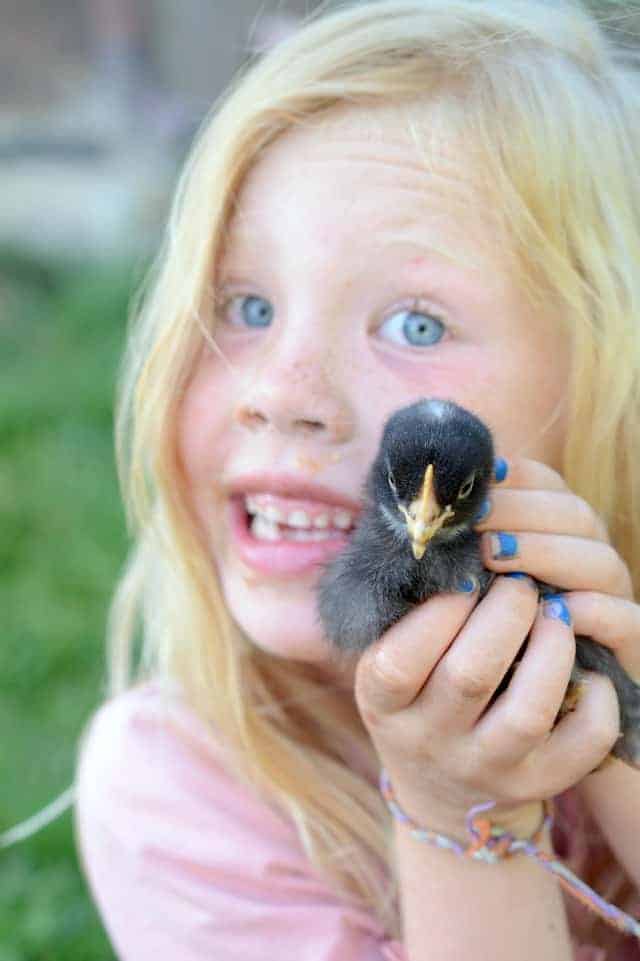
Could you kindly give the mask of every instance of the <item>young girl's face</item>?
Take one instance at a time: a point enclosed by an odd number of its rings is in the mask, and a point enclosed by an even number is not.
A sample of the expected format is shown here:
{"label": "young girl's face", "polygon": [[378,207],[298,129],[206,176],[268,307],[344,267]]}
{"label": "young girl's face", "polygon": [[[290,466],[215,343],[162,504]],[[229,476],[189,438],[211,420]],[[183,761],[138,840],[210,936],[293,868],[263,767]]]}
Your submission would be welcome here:
{"label": "young girl's face", "polygon": [[[429,136],[429,157],[421,156],[398,109],[337,108],[323,124],[290,130],[262,153],[241,190],[216,280],[222,296],[213,333],[219,350],[204,346],[186,391],[179,421],[179,449],[191,501],[232,614],[254,643],[276,654],[330,666],[332,658],[316,616],[314,589],[321,571],[319,566],[344,546],[343,526],[358,507],[365,474],[376,452],[384,422],[394,410],[426,395],[451,399],[476,412],[493,430],[498,454],[530,457],[560,468],[565,426],[562,401],[569,368],[568,348],[550,297],[548,312],[534,311],[516,285],[495,203],[479,180],[468,144],[448,138],[440,116],[423,108],[419,120]],[[287,523],[318,526],[325,541],[295,541]],[[252,534],[245,512],[247,491],[261,515]],[[268,520],[269,509],[279,509],[280,525]]]}

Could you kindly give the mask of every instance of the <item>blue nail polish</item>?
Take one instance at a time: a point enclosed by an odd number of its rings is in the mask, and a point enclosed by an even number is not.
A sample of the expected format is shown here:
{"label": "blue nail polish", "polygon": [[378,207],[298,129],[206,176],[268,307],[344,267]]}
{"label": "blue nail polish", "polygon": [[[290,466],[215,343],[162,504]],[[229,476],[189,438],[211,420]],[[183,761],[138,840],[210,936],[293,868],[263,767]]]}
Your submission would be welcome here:
{"label": "blue nail polish", "polygon": [[545,617],[562,620],[566,625],[571,626],[571,617],[570,612],[566,604],[561,595],[547,595],[544,600],[543,609],[543,613]]}
{"label": "blue nail polish", "polygon": [[508,465],[506,459],[499,457],[495,459],[494,466],[494,477],[496,482],[500,483],[506,479],[508,472]]}
{"label": "blue nail polish", "polygon": [[485,498],[482,503],[478,512],[474,520],[474,523],[479,523],[486,518],[490,511],[492,506],[490,498]]}
{"label": "blue nail polish", "polygon": [[459,580],[456,586],[458,591],[464,593],[471,593],[477,589],[478,585],[477,581],[473,577],[464,578]]}
{"label": "blue nail polish", "polygon": [[506,572],[503,576],[510,577],[510,578],[526,580],[531,580],[530,576],[523,572],[514,571],[516,572]]}
{"label": "blue nail polish", "polygon": [[517,556],[518,548],[517,538],[512,534],[501,532],[492,535],[492,553],[493,559],[507,559]]}

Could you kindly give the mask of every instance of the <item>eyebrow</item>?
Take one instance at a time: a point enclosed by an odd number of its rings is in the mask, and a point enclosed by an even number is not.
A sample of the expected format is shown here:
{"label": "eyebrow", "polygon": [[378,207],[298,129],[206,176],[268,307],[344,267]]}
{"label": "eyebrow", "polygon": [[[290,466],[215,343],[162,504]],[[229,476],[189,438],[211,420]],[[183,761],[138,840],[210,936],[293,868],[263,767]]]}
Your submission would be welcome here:
{"label": "eyebrow", "polygon": [[[391,248],[401,246],[414,248],[428,255],[439,257],[445,255],[446,247],[432,242],[428,242],[415,236],[404,236],[400,235],[386,237],[384,241],[375,244],[372,248],[371,252],[376,254],[385,253]],[[255,243],[248,231],[244,236],[236,235],[229,237],[224,245],[220,260],[221,264],[256,254]],[[260,246],[268,250],[276,245],[273,237],[263,235],[260,240]]]}
{"label": "eyebrow", "polygon": [[474,249],[471,245],[447,239],[439,243],[437,238],[430,242],[425,241],[415,237],[399,237],[385,240],[376,250],[379,255],[386,255],[391,248],[398,247],[419,252],[419,257],[409,255],[408,259],[403,259],[403,269],[423,270],[428,269],[438,271],[465,271],[482,268],[482,258],[474,255]]}
{"label": "eyebrow", "polygon": [[[414,217],[389,220],[375,230],[383,239],[372,248],[372,254],[383,257],[392,247],[411,247],[425,255],[426,259],[424,266],[441,266],[444,260],[449,265],[462,269],[479,266],[474,257],[469,259],[470,252],[467,244],[465,250],[461,241],[452,248],[452,243],[438,243],[437,239],[427,240],[421,236],[425,225]],[[225,241],[220,261],[220,272],[231,272],[239,266],[239,261],[257,256],[255,245],[255,232],[244,226],[234,228]],[[276,234],[263,232],[260,237],[260,245],[268,251],[277,245]]]}

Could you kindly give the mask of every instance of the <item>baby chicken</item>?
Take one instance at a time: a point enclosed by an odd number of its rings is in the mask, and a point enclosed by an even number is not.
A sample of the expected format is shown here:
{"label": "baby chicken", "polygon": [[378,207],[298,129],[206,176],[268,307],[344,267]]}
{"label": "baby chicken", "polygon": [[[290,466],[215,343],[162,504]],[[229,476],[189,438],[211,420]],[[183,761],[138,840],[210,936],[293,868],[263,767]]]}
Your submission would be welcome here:
{"label": "baby chicken", "polygon": [[[461,580],[476,577],[482,598],[496,575],[483,567],[480,551],[480,534],[472,528],[488,491],[494,464],[494,449],[490,430],[474,415],[454,403],[438,399],[424,399],[395,412],[386,423],[379,449],[364,484],[364,510],[346,548],[326,566],[318,585],[318,611],[325,635],[341,652],[361,652],[417,604],[440,592],[455,591]],[[611,754],[640,768],[640,687],[626,673],[611,650],[586,637],[577,637],[574,670],[558,719],[576,704],[584,671],[598,671],[610,677],[619,699],[621,734]],[[507,686],[527,641],[494,695],[494,700]],[[538,581],[541,595],[554,593],[559,589]]]}

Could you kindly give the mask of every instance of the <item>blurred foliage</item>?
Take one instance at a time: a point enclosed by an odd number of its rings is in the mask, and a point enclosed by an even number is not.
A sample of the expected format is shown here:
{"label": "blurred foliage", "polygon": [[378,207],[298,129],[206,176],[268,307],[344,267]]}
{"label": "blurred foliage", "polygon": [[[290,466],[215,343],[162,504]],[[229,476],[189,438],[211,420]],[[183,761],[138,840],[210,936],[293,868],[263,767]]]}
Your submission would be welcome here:
{"label": "blurred foliage", "polygon": [[[104,631],[109,599],[126,554],[127,540],[117,487],[112,440],[112,414],[115,377],[124,341],[128,302],[145,269],[117,266],[53,269],[15,253],[0,250],[0,530],[0,606],[3,616],[3,640],[0,650],[0,833],[34,814],[61,794],[73,782],[78,736],[103,695],[105,678]],[[107,961],[114,958],[90,897],[75,849],[70,810],[35,836],[0,852],[0,961]]]}

